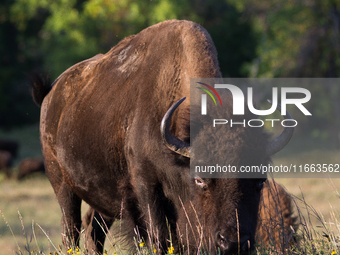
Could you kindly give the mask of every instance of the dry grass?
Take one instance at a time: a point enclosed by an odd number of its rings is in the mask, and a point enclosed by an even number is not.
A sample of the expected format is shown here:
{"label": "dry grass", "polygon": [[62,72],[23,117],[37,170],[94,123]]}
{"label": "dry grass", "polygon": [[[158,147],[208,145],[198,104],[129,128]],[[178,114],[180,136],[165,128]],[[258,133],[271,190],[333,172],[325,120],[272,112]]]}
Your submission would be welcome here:
{"label": "dry grass", "polygon": [[[32,222],[37,223],[48,233],[49,237],[54,245],[57,246],[61,244],[61,229],[60,224],[61,212],[52,189],[47,179],[42,177],[36,177],[22,182],[17,182],[13,180],[0,182],[0,208],[8,223],[13,231],[15,238],[3,219],[0,219],[3,223],[0,226],[0,246],[1,254],[6,255],[15,254],[18,250],[18,245],[24,254],[29,254],[24,252],[26,244],[30,244],[30,249],[35,251],[42,250],[46,254],[55,250],[49,240],[37,225],[33,224],[35,234],[37,238],[38,245],[36,245],[33,237]],[[329,234],[333,238],[340,236],[340,229],[338,225],[340,218],[338,214],[340,211],[337,206],[338,200],[336,193],[333,193],[332,186],[327,184],[331,180],[317,179],[298,180],[306,202],[310,205],[316,208],[316,213],[302,201],[298,202],[299,209],[305,219],[304,226],[300,226],[300,232],[297,232],[301,239],[310,236],[314,243],[314,248],[309,248],[309,253],[296,252],[291,254],[313,254],[312,249],[328,251],[332,252],[335,249],[331,241],[330,243],[326,237],[323,237],[324,232]],[[116,246],[114,250],[111,248],[108,241],[105,247],[109,254],[128,254]],[[138,254],[153,254],[144,247],[139,246],[140,241],[137,237],[136,242],[136,249]],[[279,182],[283,183],[287,186],[295,186],[291,179],[280,179]],[[311,247],[312,240],[307,239],[307,241],[302,241],[305,247]],[[23,233],[22,224],[19,217],[18,210],[21,214],[27,240]],[[335,207],[332,208],[326,199],[330,199],[335,202]],[[296,188],[292,192],[300,192],[300,189]],[[87,209],[85,204],[83,212]],[[314,197],[312,190],[316,192]],[[311,191],[313,194],[306,194]],[[310,190],[310,186],[315,187]]]}
{"label": "dry grass", "polygon": [[[47,234],[55,246],[61,245],[61,229],[60,224],[61,212],[53,191],[47,179],[40,176],[19,182],[12,180],[5,180],[4,174],[0,174],[0,210],[5,219],[0,219],[0,253],[4,255],[12,255],[21,250],[25,255],[25,247],[28,243],[34,251],[42,250],[46,254],[55,251],[49,240],[35,223],[38,223]],[[275,180],[286,187],[287,191],[302,200],[296,200],[303,219],[299,232],[300,242],[304,249],[297,249],[290,252],[292,254],[331,254],[333,250],[337,250],[336,242],[340,234],[340,205],[339,201],[340,179],[312,179],[308,178],[294,179],[283,178]],[[311,142],[309,139],[306,146],[305,139],[298,139],[293,140],[286,149],[274,157],[274,164],[335,163],[340,163],[340,151],[333,149],[325,143]],[[28,140],[21,148],[19,160],[28,156],[36,157],[40,155],[37,127],[32,127],[25,131],[16,131],[5,136],[9,138],[17,138],[22,142]],[[137,253],[142,254],[152,254],[145,248],[136,243]],[[114,253],[125,254],[112,249],[107,241],[106,247],[109,255]],[[330,241],[323,236],[324,232],[329,235]],[[33,237],[33,232],[37,238],[37,245]],[[88,208],[85,203],[83,213]],[[22,216],[21,222],[18,210]],[[23,232],[23,225],[25,230],[25,236]],[[13,234],[10,229],[6,224],[11,227]]]}
{"label": "dry grass", "polygon": [[[32,229],[32,221],[38,222],[49,235],[52,240],[57,243],[59,242],[61,229],[59,222],[60,222],[60,210],[51,186],[46,178],[34,178],[20,183],[14,180],[0,182],[0,210],[6,219],[7,223],[12,229],[19,247],[24,248],[26,244],[26,240],[23,234],[22,225],[19,219],[18,211],[21,213],[25,229],[29,239],[31,239]],[[8,226],[4,224],[0,224],[0,246],[1,254],[15,254],[15,251],[18,251],[18,247]],[[48,250],[50,245],[44,234],[34,225],[41,249]]]}
{"label": "dry grass", "polygon": [[[50,242],[39,226],[45,231],[53,243],[57,245],[62,244],[61,239],[61,227],[60,223],[61,217],[61,211],[52,188],[47,178],[41,175],[37,175],[32,178],[19,182],[15,180],[4,180],[0,181],[0,208],[2,215],[0,221],[0,254],[5,255],[15,254],[18,250],[18,245],[23,252],[27,243],[27,239],[30,246],[31,250],[42,250],[47,254],[55,251]],[[85,213],[89,205],[84,204],[82,209]],[[33,237],[33,233],[35,234],[38,242],[38,248]],[[23,219],[21,223],[19,213]],[[23,233],[23,226],[25,231],[25,236]],[[32,222],[34,229],[32,228]],[[13,234],[11,233],[12,228]]]}
{"label": "dry grass", "polygon": [[[340,174],[338,174],[338,178],[314,178],[310,178],[309,174],[305,173],[298,178],[276,178],[275,180],[286,188],[289,193],[301,199],[303,198],[307,204],[315,208],[318,213],[323,216],[326,221],[332,220],[332,210],[340,213],[340,202],[339,198],[340,186]],[[340,164],[340,150],[335,149],[331,144],[325,141],[311,141],[311,139],[298,137],[287,146],[287,148],[273,157],[273,163],[276,165],[284,165],[325,164]],[[313,224],[318,224],[317,219],[313,218],[311,219]],[[306,212],[304,210],[302,215],[307,216]]]}
{"label": "dry grass", "polygon": [[[340,201],[339,197],[340,185],[340,179],[302,179],[276,179],[277,182],[281,184],[292,194],[300,199],[304,198],[305,202],[309,205],[315,208],[319,215],[323,215],[325,221],[331,221],[333,216],[333,211],[340,212]],[[314,225],[320,224],[316,218],[312,216],[311,220]],[[300,204],[303,215],[307,216],[307,214],[303,209],[304,205]]]}

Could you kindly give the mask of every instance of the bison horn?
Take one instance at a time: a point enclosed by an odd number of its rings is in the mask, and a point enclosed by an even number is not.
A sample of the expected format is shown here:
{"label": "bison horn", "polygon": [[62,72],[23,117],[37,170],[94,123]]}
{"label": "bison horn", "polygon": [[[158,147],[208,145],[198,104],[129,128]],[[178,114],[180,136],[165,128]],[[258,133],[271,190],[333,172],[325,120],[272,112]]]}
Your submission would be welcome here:
{"label": "bison horn", "polygon": [[164,143],[170,150],[186,157],[190,158],[190,145],[171,134],[170,129],[170,125],[173,112],[177,109],[177,107],[187,98],[185,97],[184,97],[172,105],[165,114],[161,122],[161,128],[160,126],[161,134]]}
{"label": "bison horn", "polygon": [[[273,155],[283,149],[287,144],[290,140],[293,135],[294,131],[294,127],[285,127],[282,133],[276,138],[268,144],[266,152],[266,155],[269,156]],[[288,111],[286,111],[286,115],[284,118],[287,120],[292,118]],[[278,103],[277,109],[281,111],[281,107]],[[268,101],[271,103],[271,102],[269,99]]]}

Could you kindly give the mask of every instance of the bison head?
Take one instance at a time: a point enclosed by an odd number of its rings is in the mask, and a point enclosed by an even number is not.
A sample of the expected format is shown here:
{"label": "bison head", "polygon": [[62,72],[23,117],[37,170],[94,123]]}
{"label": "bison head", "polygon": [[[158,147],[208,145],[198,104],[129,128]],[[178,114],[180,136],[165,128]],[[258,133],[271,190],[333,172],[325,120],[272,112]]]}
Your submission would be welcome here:
{"label": "bison head", "polygon": [[[182,205],[178,212],[177,228],[178,238],[185,248],[184,253],[188,248],[188,254],[193,254],[199,251],[207,251],[220,254],[247,254],[254,248],[255,234],[257,224],[258,210],[262,187],[266,177],[258,178],[203,178],[198,172],[193,176],[187,178],[188,193],[183,201],[179,198]],[[191,163],[195,165],[209,164],[213,165],[215,161],[209,162],[201,162],[203,158],[207,158],[204,153],[212,154],[214,160],[218,159],[226,166],[236,166],[237,170],[242,166],[253,166],[268,165],[270,161],[270,156],[282,149],[289,141],[293,133],[293,128],[286,128],[279,137],[268,143],[268,136],[262,128],[252,128],[240,126],[232,128],[214,130],[214,136],[205,137],[213,125],[206,125],[197,133],[192,141],[192,146],[198,146],[206,149],[193,152],[189,144],[172,135],[169,130],[172,114],[185,98],[171,106],[164,116],[161,126],[161,131],[164,143],[171,150],[186,157],[190,157]],[[217,140],[222,144],[217,151],[215,144]],[[248,118],[254,118],[254,116],[248,114]],[[292,118],[288,113],[286,118]]]}

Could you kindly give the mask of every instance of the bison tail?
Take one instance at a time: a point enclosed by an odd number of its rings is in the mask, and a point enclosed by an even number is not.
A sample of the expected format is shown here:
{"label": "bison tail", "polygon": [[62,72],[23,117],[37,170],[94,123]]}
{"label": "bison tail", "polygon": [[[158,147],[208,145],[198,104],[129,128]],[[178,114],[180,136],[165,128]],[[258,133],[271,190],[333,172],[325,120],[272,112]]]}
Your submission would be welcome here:
{"label": "bison tail", "polygon": [[50,80],[48,76],[47,75],[43,76],[36,73],[32,73],[28,75],[30,79],[31,83],[31,94],[34,101],[40,107],[43,101],[43,100],[47,94],[48,94],[52,87],[51,86]]}

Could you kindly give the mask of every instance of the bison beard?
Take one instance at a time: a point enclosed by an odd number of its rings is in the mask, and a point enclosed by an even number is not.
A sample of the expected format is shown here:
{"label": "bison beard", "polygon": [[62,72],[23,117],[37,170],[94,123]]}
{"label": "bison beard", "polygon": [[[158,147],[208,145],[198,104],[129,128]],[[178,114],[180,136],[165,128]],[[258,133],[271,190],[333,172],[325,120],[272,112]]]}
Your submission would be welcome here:
{"label": "bison beard", "polygon": [[[172,20],[159,23],[123,40],[106,54],[101,54],[72,66],[59,76],[50,87],[38,79],[33,85],[33,98],[41,107],[40,136],[47,175],[55,192],[63,214],[62,225],[66,238],[64,244],[68,247],[79,244],[79,230],[81,226],[81,200],[86,201],[92,208],[85,218],[86,245],[93,254],[102,252],[105,236],[98,224],[105,223],[108,229],[114,220],[119,220],[123,211],[123,220],[132,222],[133,227],[138,226],[141,237],[148,244],[156,242],[160,253],[165,253],[170,244],[170,233],[175,252],[188,243],[187,251],[192,255],[199,249],[226,254],[249,253],[253,248],[263,179],[215,179],[189,178],[189,157],[196,161],[201,155],[190,155],[189,133],[190,92],[190,77],[219,78],[220,74],[215,47],[207,31],[193,22]],[[277,139],[269,143],[267,134],[260,128],[238,127],[227,131],[215,132],[216,136],[207,140],[204,134],[209,131],[203,128],[193,138],[193,146],[206,146],[208,153],[216,138],[225,146],[213,155],[227,164],[238,166],[268,164],[271,155],[284,147],[291,137],[293,129],[286,129]],[[232,101],[230,96],[224,116],[231,115]],[[253,114],[247,113],[243,118],[254,118]],[[98,216],[96,222],[92,218]]]}

